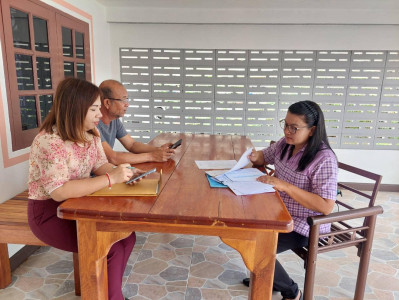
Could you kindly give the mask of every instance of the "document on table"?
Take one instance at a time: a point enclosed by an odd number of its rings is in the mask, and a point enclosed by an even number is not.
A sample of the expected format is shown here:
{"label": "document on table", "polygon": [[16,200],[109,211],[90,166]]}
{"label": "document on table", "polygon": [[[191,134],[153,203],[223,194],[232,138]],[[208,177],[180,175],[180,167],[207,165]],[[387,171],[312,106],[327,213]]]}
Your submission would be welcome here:
{"label": "document on table", "polygon": [[224,169],[228,169],[234,167],[237,163],[237,161],[235,160],[212,160],[204,161],[196,160],[195,163],[196,163],[198,168],[201,169],[209,169],[213,170]]}
{"label": "document on table", "polygon": [[[248,156],[252,151],[251,147],[244,152],[237,163],[230,169],[219,175],[215,176],[216,179],[222,182],[226,181],[226,178],[230,172],[237,172],[237,170],[241,170],[250,163],[250,159],[249,161]],[[231,180],[230,178],[227,179]],[[258,177],[260,176],[259,174]]]}
{"label": "document on table", "polygon": [[275,192],[275,191],[272,185],[266,184],[261,182],[255,181],[239,182],[235,182],[231,181],[226,183],[225,184],[237,195],[247,195],[264,193]]}
{"label": "document on table", "polygon": [[218,170],[206,171],[205,173],[210,176],[216,181],[222,184],[226,185],[237,195],[247,195],[271,192],[275,191],[272,185],[266,184],[256,181],[257,178],[266,174],[255,168],[243,168],[250,163],[248,156],[252,150],[251,148],[246,150],[239,160],[231,169],[227,170],[226,169]]}
{"label": "document on table", "polygon": [[264,175],[266,175],[256,168],[244,168],[246,169],[241,169],[233,171],[230,171],[224,174],[232,181],[235,182],[241,182],[256,181],[257,178]]}
{"label": "document on table", "polygon": [[196,163],[198,168],[200,169],[217,170],[224,170],[224,174],[226,171],[228,172],[240,169],[244,167],[250,163],[250,159],[249,161],[248,156],[252,151],[252,148],[248,148],[242,155],[238,162],[235,160],[210,160],[204,161],[196,160],[195,163]]}

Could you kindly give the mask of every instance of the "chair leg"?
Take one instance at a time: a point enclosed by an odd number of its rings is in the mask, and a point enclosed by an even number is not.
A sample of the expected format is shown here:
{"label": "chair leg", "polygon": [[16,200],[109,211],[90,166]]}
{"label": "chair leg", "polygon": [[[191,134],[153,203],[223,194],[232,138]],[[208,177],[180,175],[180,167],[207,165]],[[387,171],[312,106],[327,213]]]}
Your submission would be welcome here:
{"label": "chair leg", "polygon": [[312,225],[309,233],[308,252],[306,266],[306,270],[304,288],[304,295],[303,299],[313,299],[313,295],[315,275],[317,258],[318,249],[319,233],[319,225]]}
{"label": "chair leg", "polygon": [[317,257],[317,253],[309,251],[307,259],[307,263],[305,276],[304,289],[304,295],[303,299],[313,299],[314,284],[316,267]]}
{"label": "chair leg", "polygon": [[376,214],[370,217],[368,226],[369,226],[366,237],[367,239],[363,244],[361,248],[361,252],[360,257],[358,273],[357,277],[356,288],[354,298],[354,300],[362,300],[364,297],[365,288],[367,279],[369,264],[370,258],[375,226],[376,220]]}
{"label": "chair leg", "polygon": [[0,289],[3,289],[7,287],[12,281],[10,263],[9,257],[7,244],[0,243]]}
{"label": "chair leg", "polygon": [[80,277],[79,262],[79,258],[78,253],[73,253],[73,257],[74,273],[75,291],[75,295],[78,296],[82,295],[81,294]]}

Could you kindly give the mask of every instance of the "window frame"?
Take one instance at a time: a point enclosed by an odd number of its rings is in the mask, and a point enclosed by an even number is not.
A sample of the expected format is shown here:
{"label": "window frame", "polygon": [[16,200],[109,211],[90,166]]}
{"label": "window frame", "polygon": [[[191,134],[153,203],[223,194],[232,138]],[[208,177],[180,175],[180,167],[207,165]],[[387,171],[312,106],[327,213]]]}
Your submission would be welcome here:
{"label": "window frame", "polygon": [[[85,59],[75,59],[85,63],[85,79],[91,81],[91,74],[89,32],[89,24],[37,0],[1,0],[1,35],[4,67],[9,120],[11,134],[12,150],[15,151],[29,147],[37,134],[42,121],[41,117],[39,96],[44,95],[54,95],[58,84],[64,77],[62,45],[62,35],[60,36],[62,26],[78,31],[84,34],[84,47]],[[10,8],[14,8],[28,14],[31,49],[15,48],[13,44],[13,35],[11,25],[11,19]],[[15,54],[20,54],[32,56],[32,70],[34,90],[18,90],[17,77],[15,59]],[[22,130],[21,110],[19,96],[35,96],[36,115],[38,127],[32,129]],[[49,52],[43,52],[35,49],[33,17],[38,17],[47,21],[47,32],[48,36]],[[52,89],[38,89],[38,82],[36,60],[37,57],[41,57],[50,58],[51,77]],[[76,53],[73,34],[73,60]],[[74,76],[76,76],[76,62],[74,68]]]}

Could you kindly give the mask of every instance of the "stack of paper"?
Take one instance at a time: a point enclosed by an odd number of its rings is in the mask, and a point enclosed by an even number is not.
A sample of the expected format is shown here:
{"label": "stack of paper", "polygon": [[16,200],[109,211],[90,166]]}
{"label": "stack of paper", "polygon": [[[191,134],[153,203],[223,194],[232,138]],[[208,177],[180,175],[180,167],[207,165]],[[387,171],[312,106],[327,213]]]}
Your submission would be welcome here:
{"label": "stack of paper", "polygon": [[[254,168],[243,168],[250,163],[248,156],[251,153],[252,149],[247,149],[241,157],[240,160],[229,169],[215,170],[204,172],[214,180],[228,187],[237,195],[247,195],[271,192],[275,192],[272,185],[266,184],[256,181],[257,178],[266,174]],[[212,169],[212,166],[222,166],[231,165],[233,161],[196,161],[197,166],[201,169]]]}

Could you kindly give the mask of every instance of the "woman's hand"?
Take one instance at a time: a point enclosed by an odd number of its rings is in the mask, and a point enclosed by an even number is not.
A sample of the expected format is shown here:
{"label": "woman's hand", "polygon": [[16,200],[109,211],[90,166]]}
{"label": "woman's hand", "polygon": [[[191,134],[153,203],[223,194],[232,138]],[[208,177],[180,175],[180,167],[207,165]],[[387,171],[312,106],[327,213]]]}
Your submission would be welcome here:
{"label": "woman's hand", "polygon": [[124,163],[126,164],[121,164],[119,165],[110,172],[109,171],[109,175],[111,182],[111,184],[113,184],[125,182],[129,180],[137,169],[130,169],[130,164]]}
{"label": "woman's hand", "polygon": [[254,164],[252,165],[260,166],[264,165],[264,159],[263,152],[261,151],[257,151],[254,149],[252,149],[252,151],[250,155],[248,155],[248,159]]}
{"label": "woman's hand", "polygon": [[288,183],[274,176],[270,176],[266,175],[265,176],[261,176],[257,178],[257,181],[267,184],[269,184],[273,186],[277,191],[284,191],[285,188]]}
{"label": "woman's hand", "polygon": [[[133,174],[129,180],[142,174],[146,172],[147,171],[144,171],[140,169],[134,169],[133,172]],[[142,177],[136,180],[129,183],[129,185],[133,185],[137,183],[142,180],[146,176]]]}

